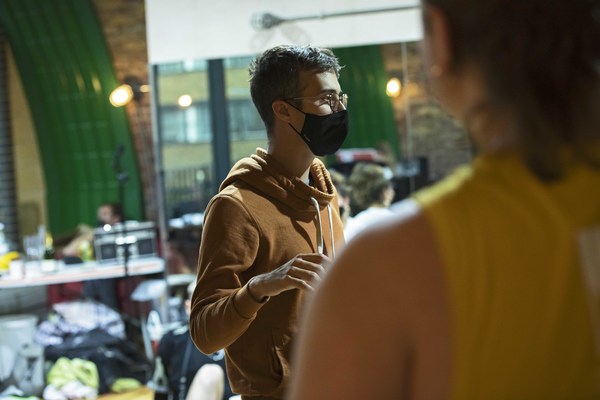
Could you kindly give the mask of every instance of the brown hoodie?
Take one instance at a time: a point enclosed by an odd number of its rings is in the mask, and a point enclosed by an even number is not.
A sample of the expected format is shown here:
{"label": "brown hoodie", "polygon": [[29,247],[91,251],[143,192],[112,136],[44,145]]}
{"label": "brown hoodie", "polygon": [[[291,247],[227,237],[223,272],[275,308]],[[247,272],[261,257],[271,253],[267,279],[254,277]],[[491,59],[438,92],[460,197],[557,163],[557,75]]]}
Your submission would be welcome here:
{"label": "brown hoodie", "polygon": [[226,350],[227,371],[233,391],[242,394],[244,398],[282,398],[289,379],[290,353],[305,292],[295,289],[284,292],[261,303],[254,301],[248,292],[247,283],[254,276],[272,271],[300,253],[318,253],[320,248],[319,237],[323,243],[323,253],[333,258],[335,249],[344,243],[342,225],[337,204],[336,193],[325,166],[316,158],[310,168],[311,186],[290,175],[285,168],[260,148],[255,155],[241,160],[235,165],[206,209],[200,251],[197,285],[193,295],[190,322],[190,332],[197,347],[203,352],[209,354],[222,348]]}

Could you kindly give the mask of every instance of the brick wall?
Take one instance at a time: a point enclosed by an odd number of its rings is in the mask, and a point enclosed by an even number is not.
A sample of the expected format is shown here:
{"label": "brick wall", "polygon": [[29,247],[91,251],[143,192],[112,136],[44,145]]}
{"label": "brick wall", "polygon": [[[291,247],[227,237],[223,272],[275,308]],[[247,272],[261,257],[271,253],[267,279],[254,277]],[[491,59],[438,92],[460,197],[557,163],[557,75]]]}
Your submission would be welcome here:
{"label": "brick wall", "polygon": [[[428,161],[430,180],[437,180],[449,174],[458,166],[469,162],[472,157],[472,146],[466,131],[451,117],[441,108],[430,91],[423,68],[420,47],[420,43],[408,43],[403,50],[402,44],[390,44],[381,46],[386,71],[390,77],[396,75],[405,79],[403,88],[407,94],[392,99],[396,124],[403,157],[408,158],[415,156],[425,156]],[[403,71],[406,65],[408,72],[405,76]],[[406,55],[406,62],[402,59]]]}
{"label": "brick wall", "polygon": [[[127,76],[134,76],[138,78],[144,83],[148,83],[148,65],[144,0],[93,0],[93,4],[110,53],[112,58],[117,77],[122,83]],[[126,106],[135,148],[137,152],[138,162],[143,190],[145,217],[150,220],[156,220],[158,215],[156,199],[156,185],[151,122],[150,99],[149,94],[144,94],[139,101],[135,101]]]}
{"label": "brick wall", "polygon": [[14,245],[18,245],[19,229],[17,214],[15,171],[13,153],[13,145],[11,129],[8,90],[7,46],[5,34],[0,29],[0,223],[4,223],[4,230],[7,240]]}

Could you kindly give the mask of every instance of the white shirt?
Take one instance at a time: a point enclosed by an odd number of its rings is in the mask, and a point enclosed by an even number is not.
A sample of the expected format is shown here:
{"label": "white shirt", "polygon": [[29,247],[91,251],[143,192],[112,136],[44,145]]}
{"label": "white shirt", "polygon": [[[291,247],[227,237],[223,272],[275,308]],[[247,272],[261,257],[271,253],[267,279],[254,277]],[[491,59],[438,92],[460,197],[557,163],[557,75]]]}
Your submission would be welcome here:
{"label": "white shirt", "polygon": [[348,218],[344,230],[345,238],[347,242],[349,241],[361,231],[368,227],[390,219],[395,214],[387,208],[371,207],[362,211],[352,218]]}

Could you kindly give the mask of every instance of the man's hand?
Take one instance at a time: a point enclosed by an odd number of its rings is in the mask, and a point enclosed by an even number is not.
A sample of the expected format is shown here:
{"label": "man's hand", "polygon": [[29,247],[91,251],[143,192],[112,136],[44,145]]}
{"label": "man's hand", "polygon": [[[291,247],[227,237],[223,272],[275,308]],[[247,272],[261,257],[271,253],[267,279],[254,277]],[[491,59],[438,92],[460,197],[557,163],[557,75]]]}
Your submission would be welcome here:
{"label": "man's hand", "polygon": [[278,295],[282,292],[293,289],[308,290],[314,290],[320,281],[326,269],[331,263],[331,259],[325,255],[314,253],[307,253],[298,255],[280,267],[270,272],[252,278],[249,283],[249,289],[250,293],[254,299],[260,302],[266,297]]}

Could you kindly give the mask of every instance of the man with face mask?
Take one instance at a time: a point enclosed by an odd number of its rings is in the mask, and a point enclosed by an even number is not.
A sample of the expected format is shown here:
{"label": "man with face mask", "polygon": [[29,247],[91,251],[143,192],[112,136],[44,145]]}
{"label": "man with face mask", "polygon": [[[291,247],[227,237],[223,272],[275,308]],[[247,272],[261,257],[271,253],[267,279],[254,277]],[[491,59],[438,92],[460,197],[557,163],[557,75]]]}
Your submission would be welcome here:
{"label": "man with face mask", "polygon": [[190,333],[197,347],[206,354],[225,348],[228,377],[233,391],[242,395],[242,399],[279,399],[283,397],[289,378],[290,350],[305,296],[315,288],[344,239],[335,190],[325,166],[315,156],[331,154],[339,149],[348,132],[347,95],[341,91],[338,79],[340,68],[338,61],[330,50],[312,47],[280,46],[266,51],[256,59],[250,69],[252,99],[265,124],[268,135],[268,150],[257,149],[256,154],[241,160],[235,165],[206,209],[200,248],[197,285],[193,295],[190,319]]}

